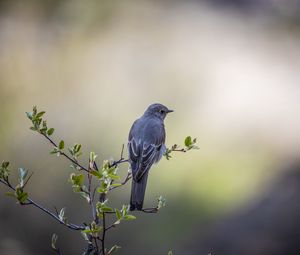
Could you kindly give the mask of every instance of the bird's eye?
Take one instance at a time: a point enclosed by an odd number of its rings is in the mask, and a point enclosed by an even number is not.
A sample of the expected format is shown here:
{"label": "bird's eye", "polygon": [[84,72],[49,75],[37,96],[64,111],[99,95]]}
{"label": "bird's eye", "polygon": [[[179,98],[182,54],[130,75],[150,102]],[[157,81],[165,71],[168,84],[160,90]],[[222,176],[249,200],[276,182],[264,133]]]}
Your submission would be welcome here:
{"label": "bird's eye", "polygon": [[164,110],[163,111],[162,109],[158,111],[162,114],[164,113]]}

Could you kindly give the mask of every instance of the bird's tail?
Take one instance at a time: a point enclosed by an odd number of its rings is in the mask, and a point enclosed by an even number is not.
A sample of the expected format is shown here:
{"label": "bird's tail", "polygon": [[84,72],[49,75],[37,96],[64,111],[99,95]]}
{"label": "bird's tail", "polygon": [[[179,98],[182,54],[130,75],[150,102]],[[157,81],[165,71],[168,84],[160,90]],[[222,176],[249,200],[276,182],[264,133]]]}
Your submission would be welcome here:
{"label": "bird's tail", "polygon": [[136,209],[138,210],[142,210],[143,206],[144,199],[147,182],[148,174],[148,172],[147,171],[137,183],[133,178],[132,183],[131,191],[130,206],[130,210],[132,211]]}

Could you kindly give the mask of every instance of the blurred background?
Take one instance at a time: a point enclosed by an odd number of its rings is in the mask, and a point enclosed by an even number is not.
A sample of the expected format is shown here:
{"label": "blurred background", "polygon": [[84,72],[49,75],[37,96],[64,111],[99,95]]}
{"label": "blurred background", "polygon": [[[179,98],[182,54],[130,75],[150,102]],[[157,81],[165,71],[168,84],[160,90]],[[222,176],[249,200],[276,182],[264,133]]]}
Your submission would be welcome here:
{"label": "blurred background", "polygon": [[[64,139],[67,145],[82,143],[85,154],[81,162],[86,162],[89,151],[96,151],[101,161],[111,157],[118,159],[122,144],[126,143],[128,132],[133,121],[142,114],[149,104],[159,102],[176,111],[166,119],[167,145],[182,144],[186,135],[198,138],[200,150],[176,155],[169,161],[163,160],[151,170],[146,195],[146,205],[151,208],[160,194],[167,198],[167,206],[157,214],[137,214],[137,220],[122,225],[108,234],[109,243],[122,245],[121,254],[166,254],[170,249],[176,254],[298,254],[300,237],[300,168],[297,162],[300,145],[300,2],[296,0],[255,0],[173,1],[123,1],[39,0],[18,1],[0,1],[0,160],[10,160],[13,172],[22,167],[35,172],[28,187],[31,197],[51,209],[66,207],[69,219],[75,223],[87,221],[90,216],[88,207],[83,199],[72,192],[68,178],[72,171],[65,159],[49,155],[51,146],[41,137],[29,130],[30,124],[24,114],[37,104],[39,110],[45,110],[49,125],[57,130],[54,135],[55,140]],[[85,246],[81,235],[64,228],[33,207],[22,208],[3,194],[8,190],[0,185],[0,253],[6,255],[53,254],[50,247],[52,232],[59,235],[58,244],[64,254],[81,254]],[[113,191],[111,199],[116,207],[129,201],[130,184],[118,191]],[[119,171],[126,174],[126,165]]]}

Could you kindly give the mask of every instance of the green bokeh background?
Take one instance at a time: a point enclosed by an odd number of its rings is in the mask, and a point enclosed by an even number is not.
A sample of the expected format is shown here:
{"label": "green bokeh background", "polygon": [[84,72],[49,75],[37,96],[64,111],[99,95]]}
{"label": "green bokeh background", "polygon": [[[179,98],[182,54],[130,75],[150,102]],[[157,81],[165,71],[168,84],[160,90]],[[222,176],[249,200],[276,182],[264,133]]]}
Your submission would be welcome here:
{"label": "green bokeh background", "polygon": [[[203,235],[211,224],[225,215],[250,203],[276,176],[280,165],[295,157],[300,145],[299,127],[300,99],[299,81],[300,43],[299,23],[291,8],[287,10],[281,6],[261,13],[254,10],[247,12],[226,6],[211,5],[203,1],[66,1],[1,1],[0,24],[0,159],[10,161],[12,170],[22,167],[34,172],[29,188],[32,197],[50,208],[66,207],[68,217],[75,222],[81,222],[91,217],[83,199],[72,193],[68,177],[72,171],[64,159],[49,155],[51,147],[46,141],[28,129],[30,124],[24,114],[35,105],[47,112],[48,125],[55,128],[55,140],[64,139],[67,146],[77,142],[83,144],[85,163],[89,151],[96,151],[101,161],[110,157],[118,158],[122,144],[126,144],[128,132],[133,121],[142,114],[148,105],[158,101],[176,111],[166,119],[167,145],[182,144],[186,135],[197,137],[200,150],[184,154],[177,153],[170,161],[163,160],[151,170],[146,197],[146,205],[152,206],[160,194],[167,198],[167,206],[157,215],[136,213],[137,220],[122,225],[108,234],[110,244],[116,243],[123,247],[119,254],[166,254],[171,248],[176,255],[176,247],[182,247],[187,240],[200,240],[202,236],[193,236],[194,229],[203,229]],[[52,232],[59,235],[58,244],[66,254],[80,254],[85,245],[80,235],[60,226],[41,212],[29,207],[21,208],[9,198],[0,195],[0,254],[52,254],[50,243]],[[129,201],[130,184],[118,191],[114,191],[111,198],[116,206]],[[3,194],[7,188],[0,186],[0,190]],[[120,171],[126,173],[125,165]]]}

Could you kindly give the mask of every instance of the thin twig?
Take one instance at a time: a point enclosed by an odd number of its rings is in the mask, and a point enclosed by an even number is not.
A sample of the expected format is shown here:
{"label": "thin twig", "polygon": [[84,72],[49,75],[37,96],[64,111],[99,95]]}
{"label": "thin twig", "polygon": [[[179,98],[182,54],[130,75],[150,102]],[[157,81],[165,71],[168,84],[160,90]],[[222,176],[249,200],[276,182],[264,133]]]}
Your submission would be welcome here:
{"label": "thin twig", "polygon": [[32,172],[27,179],[24,184],[22,188],[26,188],[25,187],[33,175],[35,173]]}
{"label": "thin twig", "polygon": [[109,166],[112,167],[116,166],[120,164],[129,162],[129,160],[127,159],[121,158],[117,161],[115,161]]}
{"label": "thin twig", "polygon": [[95,238],[93,238],[95,243],[96,254],[97,254],[101,255],[99,253],[99,249],[97,241],[97,238],[93,237]]}
{"label": "thin twig", "polygon": [[94,201],[95,193],[97,189],[97,188],[96,186],[93,190],[92,197],[92,201]]}
{"label": "thin twig", "polygon": [[107,231],[112,228],[116,227],[116,224],[113,224],[111,225],[104,230]]}
{"label": "thin twig", "polygon": [[115,189],[124,185],[132,178],[132,175],[129,171],[125,179],[120,185],[121,186],[116,186],[110,187],[109,191],[110,190],[111,190]]}
{"label": "thin twig", "polygon": [[91,207],[92,213],[93,218],[97,225],[99,221],[96,211],[95,206],[93,200],[94,200],[94,196],[95,188],[92,195],[92,192],[91,194],[92,184],[92,178],[93,176],[91,174],[91,167],[90,169],[91,162],[89,158],[89,166],[87,174],[88,176],[88,189],[89,203]]}
{"label": "thin twig", "polygon": [[183,148],[181,149],[171,149],[171,151],[180,152],[185,152],[183,153],[187,152],[187,150]]}
{"label": "thin twig", "polygon": [[[81,226],[70,223],[67,223],[62,220],[56,215],[45,208],[41,205],[34,201],[30,198],[28,197],[27,199],[28,203],[20,203],[20,205],[32,205],[36,207],[44,212],[53,218],[61,224],[73,230],[83,230],[85,229],[84,226]],[[0,179],[0,182],[8,187],[13,190],[16,191],[16,189],[10,184]]]}
{"label": "thin twig", "polygon": [[123,159],[124,145],[123,143],[122,145],[121,154],[120,155],[120,159]]}
{"label": "thin twig", "polygon": [[101,240],[102,248],[102,254],[105,255],[105,241],[106,227],[106,223],[105,214],[103,211],[102,216],[103,214],[102,225],[103,230],[102,233],[102,242]]}
{"label": "thin twig", "polygon": [[[60,152],[60,155],[63,155],[65,157],[74,164],[77,165],[80,169],[85,171],[88,172],[88,169],[83,166],[79,163],[78,162],[78,161],[73,159],[65,153],[64,152]],[[57,144],[48,136],[44,134],[40,133],[55,147],[58,148]]]}

